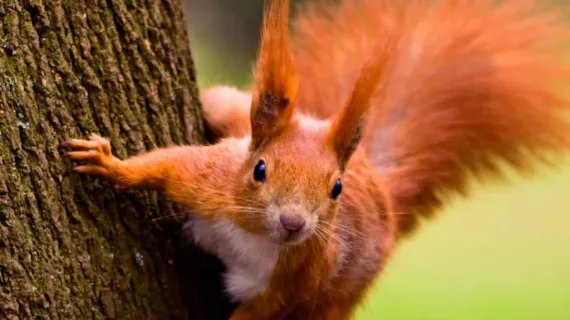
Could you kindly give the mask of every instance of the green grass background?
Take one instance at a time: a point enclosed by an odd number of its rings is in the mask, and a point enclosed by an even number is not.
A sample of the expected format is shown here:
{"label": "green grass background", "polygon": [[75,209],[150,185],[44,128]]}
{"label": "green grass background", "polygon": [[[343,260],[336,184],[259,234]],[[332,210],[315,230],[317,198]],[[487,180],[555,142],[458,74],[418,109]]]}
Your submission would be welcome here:
{"label": "green grass background", "polygon": [[[435,219],[427,223],[411,238],[403,242],[357,314],[357,320],[387,319],[410,320],[504,320],[508,319],[527,320],[570,320],[570,163],[561,170],[549,170],[531,179],[513,178],[509,184],[475,186],[470,199],[456,199]],[[243,86],[248,81],[250,68],[247,64],[236,63],[229,57],[211,50],[198,41],[193,41],[192,48],[197,67],[199,84],[202,88],[219,83]]]}

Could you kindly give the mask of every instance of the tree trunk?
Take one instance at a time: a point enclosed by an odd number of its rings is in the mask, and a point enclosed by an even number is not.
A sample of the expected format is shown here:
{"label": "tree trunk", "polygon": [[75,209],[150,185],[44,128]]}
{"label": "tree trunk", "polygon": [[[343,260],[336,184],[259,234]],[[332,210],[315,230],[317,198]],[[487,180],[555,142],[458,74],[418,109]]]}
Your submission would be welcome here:
{"label": "tree trunk", "polygon": [[179,0],[43,0],[1,0],[0,5],[0,319],[187,319],[224,319],[231,309],[220,292],[220,262],[191,246],[184,246],[181,241],[178,219],[155,219],[179,213],[179,209],[156,193],[146,192],[116,192],[101,180],[69,174],[72,164],[62,159],[58,144],[62,140],[95,132],[110,138],[116,155],[123,158],[158,146],[202,143],[203,132],[194,69]]}

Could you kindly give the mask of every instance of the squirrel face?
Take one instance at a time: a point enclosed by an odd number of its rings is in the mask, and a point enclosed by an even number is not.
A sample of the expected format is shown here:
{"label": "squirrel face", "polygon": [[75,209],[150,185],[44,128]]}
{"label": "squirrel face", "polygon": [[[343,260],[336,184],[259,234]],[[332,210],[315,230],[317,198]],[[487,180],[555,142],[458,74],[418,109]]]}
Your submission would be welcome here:
{"label": "squirrel face", "polygon": [[362,139],[365,117],[384,68],[384,60],[373,59],[362,70],[351,93],[340,112],[331,121],[320,121],[303,116],[297,112],[297,98],[303,94],[290,45],[288,21],[289,11],[288,1],[275,1],[266,11],[262,28],[262,35],[254,76],[255,84],[251,94],[251,109],[250,115],[251,133],[250,156],[241,173],[246,182],[240,181],[235,201],[256,218],[236,218],[243,228],[251,232],[266,234],[270,239],[281,244],[298,244],[317,233],[321,227],[327,232],[327,223],[334,217],[342,191],[342,172]]}
{"label": "squirrel face", "polygon": [[295,245],[303,242],[320,231],[324,231],[334,216],[339,200],[342,195],[342,182],[340,165],[334,150],[327,141],[327,134],[330,128],[330,122],[317,120],[297,114],[286,130],[258,150],[253,151],[242,173],[246,190],[236,199],[240,206],[255,207],[255,212],[259,212],[255,221],[248,221],[246,227],[257,233],[263,234],[276,243],[286,245]]}

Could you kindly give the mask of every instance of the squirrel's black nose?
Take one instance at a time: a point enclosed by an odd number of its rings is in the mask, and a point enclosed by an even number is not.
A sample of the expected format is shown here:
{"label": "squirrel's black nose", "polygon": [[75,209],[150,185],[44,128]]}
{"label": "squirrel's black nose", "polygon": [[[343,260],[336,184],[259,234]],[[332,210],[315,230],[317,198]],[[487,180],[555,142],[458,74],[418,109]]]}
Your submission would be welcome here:
{"label": "squirrel's black nose", "polygon": [[304,226],[305,224],[305,220],[302,216],[296,215],[290,215],[282,214],[284,215],[280,215],[280,221],[284,228],[286,230],[290,232],[297,232],[301,230]]}

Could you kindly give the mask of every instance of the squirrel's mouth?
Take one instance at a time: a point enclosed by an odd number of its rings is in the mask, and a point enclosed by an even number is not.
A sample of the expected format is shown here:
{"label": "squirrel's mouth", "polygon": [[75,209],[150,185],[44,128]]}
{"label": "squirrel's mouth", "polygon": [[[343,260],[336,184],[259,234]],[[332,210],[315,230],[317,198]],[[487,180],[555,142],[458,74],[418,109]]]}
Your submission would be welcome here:
{"label": "squirrel's mouth", "polygon": [[289,232],[285,237],[284,241],[282,241],[286,244],[289,243],[293,243],[299,238],[299,234],[297,233],[293,233]]}
{"label": "squirrel's mouth", "polygon": [[278,244],[284,246],[294,246],[298,245],[302,243],[308,239],[310,235],[310,231],[308,230],[304,230],[297,232],[291,232],[284,230],[280,230],[279,233],[278,239],[273,240],[277,240]]}

